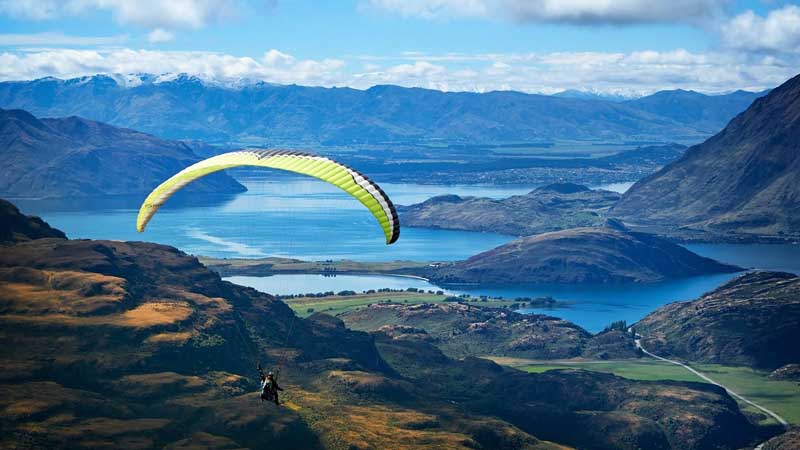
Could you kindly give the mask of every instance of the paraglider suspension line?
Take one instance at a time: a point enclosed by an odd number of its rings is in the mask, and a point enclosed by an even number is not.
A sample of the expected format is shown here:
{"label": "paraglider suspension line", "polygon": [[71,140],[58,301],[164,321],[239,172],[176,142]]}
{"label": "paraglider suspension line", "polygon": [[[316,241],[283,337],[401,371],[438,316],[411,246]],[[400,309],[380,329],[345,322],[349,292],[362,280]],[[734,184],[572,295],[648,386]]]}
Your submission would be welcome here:
{"label": "paraglider suspension line", "polygon": [[276,376],[279,375],[282,369],[288,358],[288,344],[293,328],[294,323],[296,318],[296,314],[292,311],[292,318],[289,326],[287,330],[286,336],[284,340],[284,346],[283,344],[284,350],[283,355],[276,370]]}

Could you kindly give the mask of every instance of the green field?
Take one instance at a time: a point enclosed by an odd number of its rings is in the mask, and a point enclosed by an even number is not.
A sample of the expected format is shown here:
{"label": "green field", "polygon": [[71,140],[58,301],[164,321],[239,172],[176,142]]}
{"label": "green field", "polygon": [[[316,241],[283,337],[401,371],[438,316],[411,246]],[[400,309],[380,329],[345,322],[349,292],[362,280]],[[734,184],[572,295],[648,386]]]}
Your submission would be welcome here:
{"label": "green field", "polygon": [[[323,297],[303,297],[282,299],[300,316],[306,317],[316,312],[321,312],[332,315],[336,315],[364,307],[370,304],[381,303],[419,304],[426,303],[439,303],[444,301],[448,296],[417,292],[381,292],[369,294],[360,294],[345,296],[336,295]],[[473,301],[466,301],[462,303],[485,306],[503,307],[516,302],[511,301],[491,300],[483,302],[476,299]]]}
{"label": "green field", "polygon": [[[787,381],[775,381],[767,379],[768,373],[744,367],[736,367],[711,364],[692,364],[692,367],[750,400],[764,407],[774,411],[792,424],[800,424],[800,383]],[[671,380],[704,382],[697,376],[678,366],[649,358],[637,360],[603,361],[579,360],[549,361],[533,361],[506,359],[496,361],[525,371],[538,373],[556,369],[575,368],[610,373],[635,380]],[[743,409],[754,412],[761,412],[742,402]]]}

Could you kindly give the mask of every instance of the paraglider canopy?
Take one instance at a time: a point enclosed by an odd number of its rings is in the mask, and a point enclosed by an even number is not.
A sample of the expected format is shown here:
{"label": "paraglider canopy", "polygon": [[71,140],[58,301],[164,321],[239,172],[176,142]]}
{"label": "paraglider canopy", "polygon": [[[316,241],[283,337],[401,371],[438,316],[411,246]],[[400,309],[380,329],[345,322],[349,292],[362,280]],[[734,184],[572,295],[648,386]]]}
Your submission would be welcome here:
{"label": "paraglider canopy", "polygon": [[225,169],[244,166],[263,167],[284,170],[314,177],[327,182],[345,191],[367,207],[380,224],[388,245],[396,242],[399,237],[400,225],[396,210],[390,199],[378,185],[362,174],[349,167],[326,157],[296,151],[251,149],[246,149],[218,155],[198,162],[182,170],[162,183],[149,194],[141,206],[137,219],[137,231],[143,232],[148,223],[156,212],[172,195],[191,182],[209,174]]}

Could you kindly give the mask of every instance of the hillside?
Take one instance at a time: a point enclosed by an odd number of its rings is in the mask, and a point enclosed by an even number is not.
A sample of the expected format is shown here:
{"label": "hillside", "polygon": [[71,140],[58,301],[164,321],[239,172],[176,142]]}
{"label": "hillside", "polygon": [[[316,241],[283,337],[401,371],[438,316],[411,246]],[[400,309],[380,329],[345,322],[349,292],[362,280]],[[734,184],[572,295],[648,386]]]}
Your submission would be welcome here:
{"label": "hillside", "polygon": [[644,336],[643,343],[647,349],[663,356],[670,355],[693,361],[747,366],[773,370],[787,364],[800,362],[800,348],[792,343],[800,342],[800,277],[788,273],[755,272],[737,278],[696,300],[669,304],[648,315],[634,326],[636,331]]}
{"label": "hillside", "polygon": [[613,213],[629,223],[643,225],[656,225],[706,230],[725,235],[749,235],[800,236],[800,76],[796,76],[756,101],[745,111],[732,120],[722,131],[703,143],[690,148],[682,158],[634,185],[614,208]]}
{"label": "hillside", "polygon": [[[225,282],[194,259],[171,247],[146,243],[42,238],[6,246],[0,254],[0,363],[0,448],[158,448],[349,449],[390,448],[405,450],[430,448],[541,450],[573,447],[607,449],[738,449],[762,440],[764,430],[749,424],[733,399],[717,386],[693,383],[633,381],[611,375],[579,371],[528,374],[477,359],[452,360],[426,342],[407,337],[348,330],[339,319],[319,314],[301,320],[283,303],[266,294]],[[259,403],[255,362],[279,369],[285,407]]]}
{"label": "hillside", "polygon": [[625,102],[629,106],[683,123],[691,123],[699,129],[705,129],[710,135],[720,129],[721,124],[726,124],[736,114],[747,108],[754,100],[767,94],[768,91],[759,92],[737,91],[724,95],[710,96],[694,91],[677,89],[661,91],[648,96]]}
{"label": "hillside", "polygon": [[608,228],[577,228],[520,238],[509,243],[459,262],[441,265],[425,273],[433,282],[448,284],[514,285],[560,283],[624,283],[629,282],[646,283],[713,273],[735,272],[741,269],[703,257],[657,236]]}
{"label": "hillside", "polygon": [[51,228],[48,224],[38,217],[23,215],[16,206],[7,201],[0,199],[0,244],[5,244],[35,239],[51,237],[52,238],[66,238],[65,234],[59,230]]}
{"label": "hillside", "polygon": [[595,336],[575,324],[550,316],[535,314],[521,314],[505,309],[449,303],[410,305],[377,303],[339,316],[349,328],[364,331],[380,331],[391,335],[400,334],[416,334],[419,338],[431,343],[451,357],[479,356],[504,356],[535,359],[561,359],[577,357],[602,358],[628,358],[636,356],[636,349],[632,338],[616,332],[603,333]]}
{"label": "hillside", "polygon": [[144,131],[164,138],[221,141],[247,141],[256,138],[272,143],[314,143],[348,145],[357,143],[418,142],[545,142],[556,139],[649,140],[666,141],[685,140],[696,141],[720,129],[733,115],[745,109],[758,94],[728,96],[707,96],[698,93],[685,107],[705,118],[698,126],[695,121],[652,106],[646,101],[625,103],[598,99],[568,98],[503,91],[485,93],[449,92],[393,86],[375,86],[366,90],[277,85],[265,83],[254,83],[233,87],[207,83],[185,74],[163,82],[152,76],[142,76],[134,83],[119,83],[112,77],[99,75],[68,80],[48,78],[0,83],[0,107],[26,109],[40,116],[79,116]]}
{"label": "hillside", "polygon": [[[38,119],[24,110],[0,110],[0,154],[4,161],[4,169],[0,174],[0,196],[28,198],[35,197],[79,197],[103,195],[135,195],[146,194],[164,180],[200,158],[185,143],[163,140],[150,135],[73,116],[61,119]],[[245,191],[243,186],[223,173],[216,173],[186,187],[189,192],[226,193]]]}
{"label": "hillside", "polygon": [[538,188],[525,195],[519,195],[500,200],[476,197],[462,197],[451,195],[434,197],[422,203],[398,208],[404,226],[479,231],[522,236],[570,228],[602,225],[604,221],[604,213],[620,199],[620,194],[599,190],[591,190],[583,186],[561,183]]}

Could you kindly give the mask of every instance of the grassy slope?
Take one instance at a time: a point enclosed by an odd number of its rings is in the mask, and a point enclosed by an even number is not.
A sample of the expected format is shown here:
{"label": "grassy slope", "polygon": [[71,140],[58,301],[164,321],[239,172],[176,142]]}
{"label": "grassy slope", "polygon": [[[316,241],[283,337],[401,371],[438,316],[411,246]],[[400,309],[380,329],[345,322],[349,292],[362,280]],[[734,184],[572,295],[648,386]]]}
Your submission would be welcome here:
{"label": "grassy slope", "polygon": [[[305,317],[315,312],[322,312],[332,315],[337,315],[358,309],[374,303],[389,302],[408,304],[439,303],[444,301],[447,296],[424,293],[406,292],[381,292],[372,294],[358,294],[350,296],[302,297],[283,300],[300,316]],[[491,300],[486,302],[465,302],[474,305],[490,305],[494,307],[503,307],[515,303],[512,301]],[[309,312],[309,307],[315,311]]]}

